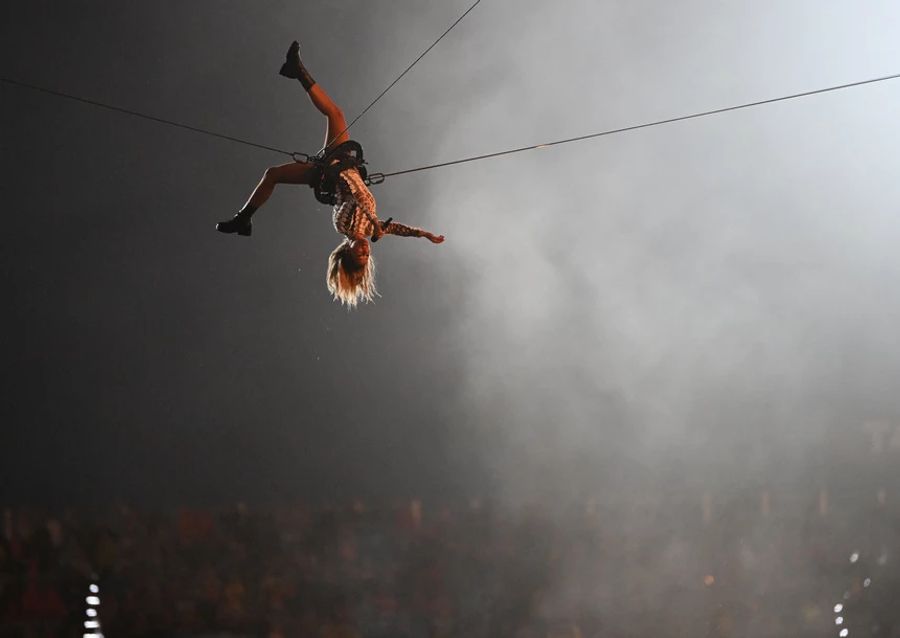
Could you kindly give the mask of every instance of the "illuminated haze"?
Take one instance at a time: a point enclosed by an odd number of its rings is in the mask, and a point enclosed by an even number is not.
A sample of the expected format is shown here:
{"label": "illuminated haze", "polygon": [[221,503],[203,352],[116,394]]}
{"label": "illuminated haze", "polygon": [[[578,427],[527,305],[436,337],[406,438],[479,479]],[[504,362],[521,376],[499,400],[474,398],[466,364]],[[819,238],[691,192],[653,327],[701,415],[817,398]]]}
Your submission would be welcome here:
{"label": "illuminated haze", "polygon": [[[441,261],[442,275],[458,294],[449,323],[465,361],[465,391],[459,399],[486,427],[498,430],[498,449],[488,455],[505,495],[526,500],[546,491],[602,493],[616,490],[615,472],[662,475],[676,467],[695,480],[776,482],[810,470],[822,461],[819,446],[826,432],[896,415],[898,280],[896,159],[900,132],[895,115],[900,88],[895,82],[444,169],[416,177],[394,177],[392,189],[417,179],[427,184],[429,222],[447,234],[452,257]],[[409,166],[532,144],[893,73],[898,46],[892,34],[900,9],[890,3],[739,3],[575,2],[558,4],[486,2],[441,53],[441,74],[421,74],[403,89],[441,97],[454,108],[440,113],[440,144],[403,158]],[[403,126],[422,129],[434,114],[414,114]]]}

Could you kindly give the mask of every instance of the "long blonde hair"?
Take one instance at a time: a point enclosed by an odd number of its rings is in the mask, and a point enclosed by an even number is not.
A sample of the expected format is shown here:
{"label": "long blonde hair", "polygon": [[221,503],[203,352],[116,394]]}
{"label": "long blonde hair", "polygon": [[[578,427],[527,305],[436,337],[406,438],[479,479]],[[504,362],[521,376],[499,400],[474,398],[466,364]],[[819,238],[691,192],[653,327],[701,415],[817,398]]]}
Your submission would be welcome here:
{"label": "long blonde hair", "polygon": [[373,256],[369,256],[366,265],[361,267],[354,261],[350,248],[350,242],[347,238],[333,250],[329,256],[326,277],[327,286],[334,299],[353,309],[361,301],[370,302],[374,301],[374,297],[378,295],[375,284],[375,266]]}

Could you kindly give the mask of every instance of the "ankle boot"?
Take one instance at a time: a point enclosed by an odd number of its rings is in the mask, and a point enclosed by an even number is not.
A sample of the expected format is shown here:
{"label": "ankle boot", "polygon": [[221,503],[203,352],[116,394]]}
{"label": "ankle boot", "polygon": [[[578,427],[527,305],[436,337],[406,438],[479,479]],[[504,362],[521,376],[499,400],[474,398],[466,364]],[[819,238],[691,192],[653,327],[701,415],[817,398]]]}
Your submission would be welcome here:
{"label": "ankle boot", "polygon": [[283,76],[293,79],[298,79],[307,92],[315,84],[315,80],[311,76],[308,71],[302,63],[299,54],[299,44],[295,40],[290,46],[286,54],[286,60],[279,72]]}
{"label": "ankle boot", "polygon": [[236,233],[242,236],[250,236],[252,233],[252,228],[251,215],[243,212],[238,212],[232,219],[216,223],[216,230],[223,233],[230,234]]}

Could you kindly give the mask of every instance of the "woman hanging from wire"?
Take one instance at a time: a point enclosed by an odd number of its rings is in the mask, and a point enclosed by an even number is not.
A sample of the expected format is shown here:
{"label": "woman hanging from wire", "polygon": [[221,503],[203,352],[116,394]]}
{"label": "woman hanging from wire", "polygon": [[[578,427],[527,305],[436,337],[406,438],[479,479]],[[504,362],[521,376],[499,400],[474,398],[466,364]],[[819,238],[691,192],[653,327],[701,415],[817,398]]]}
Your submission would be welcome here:
{"label": "woman hanging from wire", "polygon": [[298,42],[291,44],[280,72],[285,77],[299,80],[316,108],[327,118],[325,147],[319,155],[324,158],[324,162],[296,162],[268,168],[245,205],[232,219],[217,223],[216,228],[219,232],[249,236],[252,231],[251,217],[269,198],[277,184],[304,184],[315,188],[321,185],[326,172],[336,178],[330,186],[334,192],[333,224],[337,232],[344,235],[344,240],[330,253],[326,275],[326,284],[333,297],[351,308],[361,301],[372,301],[377,294],[374,277],[374,262],[370,252],[369,238],[374,242],[386,234],[402,236],[423,237],[438,245],[445,238],[427,231],[388,220],[382,223],[377,217],[375,200],[365,183],[357,166],[340,155],[341,146],[349,141],[348,127],[341,110],[315,81],[301,62]]}

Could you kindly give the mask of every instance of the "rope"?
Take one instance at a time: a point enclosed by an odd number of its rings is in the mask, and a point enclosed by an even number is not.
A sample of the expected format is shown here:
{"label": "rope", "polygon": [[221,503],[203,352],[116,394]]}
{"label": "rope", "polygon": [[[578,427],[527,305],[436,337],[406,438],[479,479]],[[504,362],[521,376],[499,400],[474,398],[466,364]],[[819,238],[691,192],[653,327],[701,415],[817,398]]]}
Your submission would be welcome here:
{"label": "rope", "polygon": [[[256,143],[239,138],[180,123],[170,120],[65,93],[26,83],[7,78],[0,77],[0,82],[40,92],[119,112],[160,123],[223,139],[289,156],[296,161],[311,161],[314,157],[303,153],[291,152],[274,147]],[[365,114],[459,23],[479,4],[481,0],[476,0],[461,16],[424,51],[343,130],[326,144],[325,148],[342,135]]]}
{"label": "rope", "polygon": [[326,148],[333,142],[346,132],[376,103],[401,79],[432,49],[479,4],[481,0],[476,0],[443,34],[422,53],[386,88],[358,115],[347,125],[343,131],[333,137],[325,146]]}
{"label": "rope", "polygon": [[6,78],[0,77],[0,82],[40,92],[123,113],[156,122],[184,129],[214,137],[294,157],[291,152],[270,146],[256,143],[243,139],[188,125],[127,109],[53,90]]}
{"label": "rope", "polygon": [[[512,149],[387,173],[370,173],[368,181],[373,184],[379,184],[389,177],[471,162],[532,150],[632,131],[754,107],[883,82],[900,78],[899,73],[814,90],[681,116],[640,124],[539,144]],[[218,138],[286,155],[295,159],[300,156],[310,159],[307,155],[288,151],[161,118],[61,92],[6,78],[0,77],[0,82],[80,102]],[[481,1],[477,0],[470,10]],[[452,26],[438,40],[448,33]],[[354,122],[366,112],[364,111]],[[454,25],[459,22],[465,14]],[[423,57],[424,53],[417,60]]]}
{"label": "rope", "polygon": [[739,110],[784,101],[876,83],[900,78],[900,73],[891,75],[834,86],[758,101],[727,107],[646,123],[624,127],[536,145],[517,148],[435,164],[388,173],[374,173],[369,176],[373,183],[380,183],[387,177],[427,170],[470,162],[537,149],[647,128]]}

